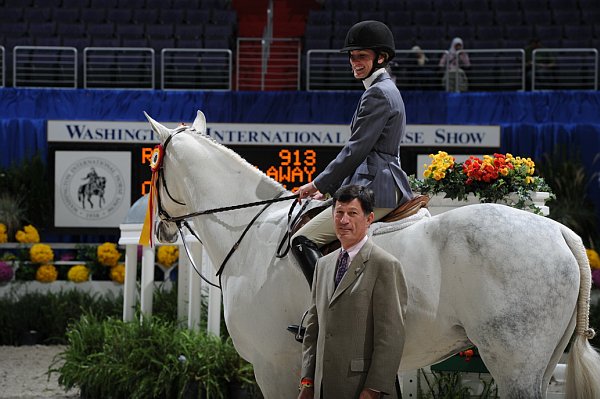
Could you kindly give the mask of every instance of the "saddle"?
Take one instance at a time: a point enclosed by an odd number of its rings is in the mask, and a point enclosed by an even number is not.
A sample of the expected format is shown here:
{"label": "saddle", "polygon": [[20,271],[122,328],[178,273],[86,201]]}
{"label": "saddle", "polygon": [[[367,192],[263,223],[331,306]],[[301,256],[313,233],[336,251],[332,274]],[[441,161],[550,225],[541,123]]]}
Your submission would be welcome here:
{"label": "saddle", "polygon": [[[384,217],[377,222],[395,222],[413,215],[417,213],[422,208],[427,208],[430,197],[424,195],[418,195],[397,207]],[[300,216],[297,221],[292,227],[292,230],[290,236],[292,236],[303,226],[318,214],[331,205],[329,200],[321,205],[310,209]],[[320,249],[323,255],[330,253],[340,248],[340,243],[337,239],[332,242],[324,245]]]}

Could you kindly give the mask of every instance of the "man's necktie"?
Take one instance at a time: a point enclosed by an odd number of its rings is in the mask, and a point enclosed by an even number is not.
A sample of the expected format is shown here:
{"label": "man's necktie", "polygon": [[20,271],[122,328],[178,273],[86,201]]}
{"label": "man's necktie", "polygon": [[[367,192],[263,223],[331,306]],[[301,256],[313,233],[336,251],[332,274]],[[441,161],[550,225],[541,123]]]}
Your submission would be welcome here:
{"label": "man's necktie", "polygon": [[338,266],[337,271],[335,277],[335,287],[337,287],[339,283],[348,269],[348,263],[349,257],[348,252],[347,252],[343,250],[340,255],[338,259]]}

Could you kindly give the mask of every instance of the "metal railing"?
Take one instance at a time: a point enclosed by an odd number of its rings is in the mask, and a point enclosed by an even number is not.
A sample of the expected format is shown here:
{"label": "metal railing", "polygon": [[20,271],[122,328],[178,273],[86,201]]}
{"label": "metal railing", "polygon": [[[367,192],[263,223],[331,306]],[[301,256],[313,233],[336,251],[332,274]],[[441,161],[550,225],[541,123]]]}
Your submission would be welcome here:
{"label": "metal railing", "polygon": [[306,86],[308,91],[319,90],[359,90],[364,89],[363,85],[353,77],[350,67],[347,54],[341,53],[337,50],[331,50],[319,49],[317,50],[308,50],[306,58]]}
{"label": "metal railing", "polygon": [[[398,87],[405,90],[490,91],[561,89],[598,89],[598,53],[596,49],[535,49],[534,54],[551,54],[556,66],[549,77],[542,74],[544,64],[539,62],[532,65],[531,70],[532,86],[527,84],[529,80],[524,49],[484,49],[460,50],[470,57],[470,67],[459,70],[453,69],[448,66],[438,66],[440,59],[448,51],[442,50],[424,50],[427,61],[424,65],[418,65],[415,57],[416,53],[411,50],[398,50],[389,67]],[[362,90],[362,85],[354,80],[349,69],[347,54],[341,54],[336,50],[319,50],[307,50],[306,61],[306,90]]]}
{"label": "metal railing", "polygon": [[163,49],[161,52],[161,78],[160,87],[165,90],[232,90],[232,54],[231,50],[211,49]]}
{"label": "metal railing", "polygon": [[589,90],[598,90],[598,50],[594,48],[587,48],[575,49],[571,48],[569,49],[535,49],[532,53],[532,64],[530,80],[532,90],[588,89]]}
{"label": "metal railing", "polygon": [[446,50],[424,50],[417,52],[410,50],[397,50],[394,58],[389,65],[389,70],[391,74],[396,80],[396,85],[402,90],[440,90],[444,88],[443,79],[443,69],[437,65],[444,54],[449,52]]}
{"label": "metal railing", "polygon": [[[462,53],[466,53],[470,60],[470,66],[465,72],[467,80],[466,83],[469,91],[504,91],[525,90],[525,51],[522,49],[476,49],[472,50],[461,50],[457,52],[458,56]],[[455,85],[447,87],[447,91],[459,91],[460,80],[457,75],[454,81]],[[453,72],[457,71],[449,71],[449,75]]]}
{"label": "metal railing", "polygon": [[44,87],[73,88],[77,88],[77,50],[72,47],[61,47],[15,46],[13,50],[13,87],[18,88],[27,87],[31,88]]}
{"label": "metal railing", "polygon": [[87,89],[94,88],[145,89],[155,89],[155,62],[154,57],[155,51],[151,48],[134,48],[89,47],[84,49],[83,66],[84,64],[84,76],[83,87]]}
{"label": "metal railing", "polygon": [[[86,47],[82,57],[74,47],[15,46],[8,62],[5,48],[0,45],[0,67],[2,88],[12,76],[12,86],[19,88],[36,87],[124,89],[153,89],[157,87],[168,90],[301,90],[300,74],[301,66],[300,40],[294,39],[269,39],[269,57],[263,56],[264,38],[239,38],[235,61],[231,49],[164,49],[157,58],[152,48],[126,48]],[[463,71],[470,91],[527,90],[598,90],[598,50],[593,48],[552,49],[546,48],[532,51],[532,65],[527,65],[524,49],[494,49],[462,50],[471,59],[471,66]],[[428,60],[423,66],[416,64],[413,50],[397,50],[397,55],[388,66],[399,88],[406,90],[443,90],[454,91],[462,89],[458,77],[450,75],[444,80],[444,73],[453,73],[448,67],[439,67],[439,60],[446,50],[423,50]],[[363,90],[362,84],[354,78],[350,70],[347,55],[333,49],[307,50],[305,61],[305,90]],[[234,63],[237,62],[236,85],[232,83]],[[157,64],[161,73],[156,81]]]}
{"label": "metal railing", "polygon": [[300,90],[301,44],[299,39],[287,39],[273,38],[269,40],[265,38],[237,38],[237,52],[236,56],[237,62],[236,84],[237,90]]}

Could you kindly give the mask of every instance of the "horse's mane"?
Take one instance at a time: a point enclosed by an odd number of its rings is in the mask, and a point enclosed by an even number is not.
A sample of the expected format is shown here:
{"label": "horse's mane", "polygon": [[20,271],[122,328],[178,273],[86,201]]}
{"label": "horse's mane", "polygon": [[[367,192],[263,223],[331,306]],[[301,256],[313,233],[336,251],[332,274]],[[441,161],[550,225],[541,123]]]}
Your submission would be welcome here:
{"label": "horse's mane", "polygon": [[207,143],[215,147],[215,148],[223,153],[234,161],[241,164],[246,168],[253,173],[258,175],[263,180],[267,181],[274,189],[279,190],[285,190],[282,184],[281,184],[266,174],[257,167],[251,164],[237,153],[221,143],[217,141],[212,137],[202,132],[196,131],[196,135],[207,141]]}

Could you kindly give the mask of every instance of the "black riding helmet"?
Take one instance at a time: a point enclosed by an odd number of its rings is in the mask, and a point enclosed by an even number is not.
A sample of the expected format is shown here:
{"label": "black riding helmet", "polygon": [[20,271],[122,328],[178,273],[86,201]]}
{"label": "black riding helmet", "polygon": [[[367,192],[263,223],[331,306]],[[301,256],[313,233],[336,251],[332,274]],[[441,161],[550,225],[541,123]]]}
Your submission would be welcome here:
{"label": "black riding helmet", "polygon": [[[374,50],[376,54],[376,61],[373,70],[369,75],[370,76],[375,69],[385,67],[390,60],[395,56],[395,47],[393,35],[390,29],[384,23],[373,20],[366,20],[355,24],[349,30],[346,36],[344,46],[339,52],[349,52],[353,50],[370,49]],[[376,62],[381,53],[386,53],[388,56],[386,61],[380,64]]]}

